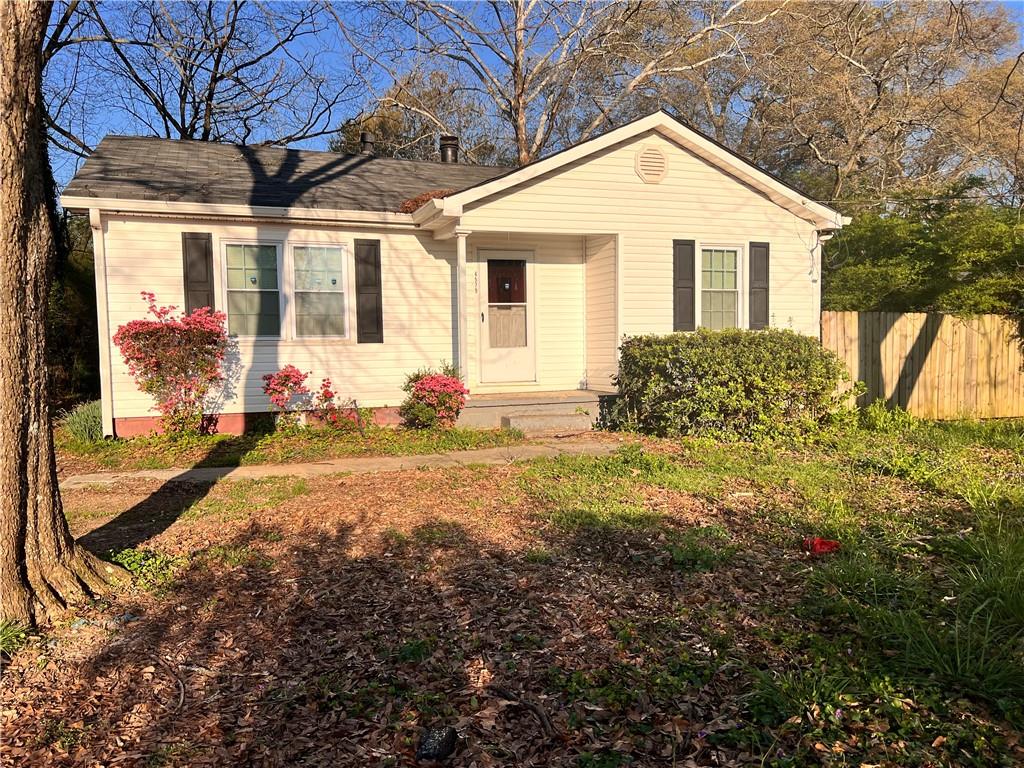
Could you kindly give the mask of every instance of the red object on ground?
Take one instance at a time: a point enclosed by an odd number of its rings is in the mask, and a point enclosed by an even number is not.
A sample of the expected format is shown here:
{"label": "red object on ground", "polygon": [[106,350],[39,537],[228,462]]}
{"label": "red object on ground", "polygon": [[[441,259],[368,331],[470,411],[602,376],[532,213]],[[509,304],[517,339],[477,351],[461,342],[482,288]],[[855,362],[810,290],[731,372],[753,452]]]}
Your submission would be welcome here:
{"label": "red object on ground", "polygon": [[807,537],[802,541],[803,550],[812,554],[818,555],[831,553],[839,550],[841,546],[840,542],[817,537]]}

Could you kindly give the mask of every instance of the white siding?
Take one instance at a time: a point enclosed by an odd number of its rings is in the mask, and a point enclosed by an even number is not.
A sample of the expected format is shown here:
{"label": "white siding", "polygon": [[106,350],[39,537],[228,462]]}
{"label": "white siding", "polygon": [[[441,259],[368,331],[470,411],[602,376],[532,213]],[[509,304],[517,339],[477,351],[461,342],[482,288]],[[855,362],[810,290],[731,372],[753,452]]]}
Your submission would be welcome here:
{"label": "white siding", "polygon": [[[770,325],[818,335],[817,305],[819,286],[813,256],[817,237],[813,225],[784,210],[759,193],[654,132],[649,132],[523,184],[515,189],[467,206],[460,225],[478,231],[577,233],[615,232],[619,234],[621,309],[619,328],[623,334],[664,333],[672,330],[672,239],[697,240],[698,255],[702,244],[733,245],[744,247],[751,241],[770,242]],[[635,171],[636,152],[643,146],[660,148],[668,158],[667,176],[658,184],[644,184]]]}
{"label": "white siding", "polygon": [[586,237],[585,277],[586,293],[586,351],[587,385],[593,389],[613,389],[612,378],[617,371],[617,351],[616,278],[616,239],[612,234]]}
{"label": "white siding", "polygon": [[[400,388],[406,374],[422,366],[453,360],[452,303],[454,241],[434,241],[429,235],[394,230],[344,229],[317,226],[303,227],[111,216],[103,220],[110,337],[121,324],[146,315],[140,291],[153,291],[160,305],[184,305],[181,236],[182,231],[212,232],[219,308],[224,306],[223,243],[233,240],[343,244],[348,247],[347,284],[348,340],[239,340],[240,375],[234,393],[217,409],[225,413],[267,410],[269,404],[262,391],[262,376],[289,363],[312,373],[310,380],[315,386],[323,376],[331,378],[339,395],[356,397],[363,406],[398,405],[404,396]],[[384,344],[356,344],[351,258],[355,238],[379,239],[381,244]],[[110,350],[114,418],[154,415],[151,399],[137,390],[116,347]]]}
{"label": "white siding", "polygon": [[[552,391],[581,388],[586,378],[585,362],[583,237],[562,235],[492,236],[475,234],[469,237],[467,275],[469,316],[467,326],[470,368],[470,389],[479,393],[521,391]],[[534,317],[537,381],[530,383],[480,385],[479,378],[480,312],[486,308],[486,287],[480,265],[488,249],[498,249],[530,251],[534,254],[533,273]]]}
{"label": "white siding", "polygon": [[[664,333],[672,330],[672,239],[691,239],[702,245],[737,245],[744,250],[750,241],[770,242],[770,324],[817,336],[819,291],[814,227],[654,131],[614,146],[467,208],[459,225],[469,229],[467,289],[469,387],[476,392],[562,390],[605,385],[613,372],[619,334]],[[212,232],[219,307],[224,307],[223,244],[230,240],[345,244],[348,249],[348,340],[243,340],[239,344],[240,377],[234,393],[218,409],[224,412],[263,411],[269,406],[262,392],[262,376],[290,363],[311,372],[313,384],[329,375],[340,395],[356,397],[365,406],[398,405],[405,375],[416,368],[454,359],[453,304],[455,240],[435,241],[429,233],[389,228],[240,223],[103,214],[102,223],[110,336],[123,323],[145,315],[140,291],[154,291],[160,304],[183,304],[181,232]],[[535,383],[479,386],[480,249],[490,248],[531,250],[537,379]],[[385,343],[356,344],[351,257],[356,238],[381,240]],[[113,417],[153,416],[151,399],[137,391],[116,348],[110,350]],[[659,184],[645,184],[634,170],[637,150],[654,146],[668,157],[668,172]]]}

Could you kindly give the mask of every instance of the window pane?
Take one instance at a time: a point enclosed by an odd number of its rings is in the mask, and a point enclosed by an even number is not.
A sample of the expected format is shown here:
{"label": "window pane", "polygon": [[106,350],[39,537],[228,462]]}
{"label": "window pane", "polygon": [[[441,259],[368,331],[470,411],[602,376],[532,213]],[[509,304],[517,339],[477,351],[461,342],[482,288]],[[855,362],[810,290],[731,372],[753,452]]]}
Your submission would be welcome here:
{"label": "window pane", "polygon": [[232,291],[229,291],[227,295],[227,301],[229,317],[238,316],[247,314],[247,307],[245,299],[245,293]]}
{"label": "window pane", "polygon": [[[255,335],[268,336],[278,336],[280,333],[280,318],[276,306],[273,311],[269,311],[255,316],[257,323],[257,330]],[[260,295],[271,295],[269,293]],[[274,296],[276,300],[276,294]]]}
{"label": "window pane", "polygon": [[244,289],[246,286],[245,270],[241,268],[229,267],[227,274],[227,285],[228,289]]}
{"label": "window pane", "polygon": [[280,335],[279,295],[277,291],[262,291],[243,290],[239,291],[228,291],[228,332],[234,335],[251,336],[257,335],[276,336]]}
{"label": "window pane", "polygon": [[276,271],[276,247],[267,245],[258,245],[254,246],[248,246],[248,256],[247,260],[249,265],[265,269],[272,268]]}
{"label": "window pane", "polygon": [[296,319],[296,334],[301,337],[318,336],[344,336],[344,318],[340,315],[299,315]]}
{"label": "window pane", "polygon": [[703,290],[702,295],[702,326],[714,330],[737,327],[737,293],[733,291],[721,291]]}
{"label": "window pane", "polygon": [[228,271],[228,288],[238,290],[268,289],[274,290],[278,289],[277,264],[277,250],[275,245],[236,244],[226,246],[226,259]]}
{"label": "window pane", "polygon": [[345,332],[344,313],[344,294],[335,292],[296,292],[296,335],[301,336],[343,336]]}
{"label": "window pane", "polygon": [[488,304],[503,304],[526,303],[526,260],[511,260],[489,259],[487,263],[488,295]]}
{"label": "window pane", "polygon": [[258,271],[257,276],[257,284],[260,289],[277,289],[277,272],[276,268],[263,268]]}
{"label": "window pane", "polygon": [[342,291],[344,287],[342,279],[343,252],[342,248],[327,247],[296,247],[293,252],[296,286],[296,290],[305,290]]}
{"label": "window pane", "polygon": [[712,248],[714,249],[702,249],[701,300],[701,326],[715,330],[736,327],[738,323],[738,269],[738,251],[734,249]]}

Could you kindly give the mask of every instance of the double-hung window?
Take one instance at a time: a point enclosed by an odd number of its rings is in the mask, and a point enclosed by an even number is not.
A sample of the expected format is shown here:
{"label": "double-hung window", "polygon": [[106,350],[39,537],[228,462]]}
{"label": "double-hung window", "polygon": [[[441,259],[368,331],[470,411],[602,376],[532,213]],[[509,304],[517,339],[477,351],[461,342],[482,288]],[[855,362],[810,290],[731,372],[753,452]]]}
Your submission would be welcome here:
{"label": "double-hung window", "polygon": [[739,326],[739,250],[735,248],[716,248],[701,249],[701,326],[710,329],[734,328]]}
{"label": "double-hung window", "polygon": [[276,337],[281,335],[280,288],[278,269],[278,247],[273,244],[226,244],[228,330],[231,335],[242,336],[267,336]]}
{"label": "double-hung window", "polygon": [[295,332],[297,337],[342,337],[346,335],[344,265],[347,251],[341,246],[293,246],[292,251],[295,292]]}

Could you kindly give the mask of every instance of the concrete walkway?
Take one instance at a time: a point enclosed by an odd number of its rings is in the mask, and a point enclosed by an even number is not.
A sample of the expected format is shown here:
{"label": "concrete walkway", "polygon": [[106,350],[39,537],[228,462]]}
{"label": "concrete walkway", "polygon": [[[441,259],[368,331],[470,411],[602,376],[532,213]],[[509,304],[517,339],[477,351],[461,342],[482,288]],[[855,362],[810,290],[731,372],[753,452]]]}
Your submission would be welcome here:
{"label": "concrete walkway", "polygon": [[608,455],[620,447],[620,443],[609,441],[558,439],[547,439],[527,444],[447,453],[403,456],[347,457],[308,463],[302,463],[229,467],[202,467],[190,469],[160,469],[100,472],[70,476],[62,479],[59,486],[65,490],[102,485],[111,485],[121,481],[143,479],[163,482],[212,483],[224,478],[237,479],[251,479],[275,476],[314,477],[332,474],[390,472],[412,469],[453,467],[472,465],[501,465],[513,462],[562,455]]}

